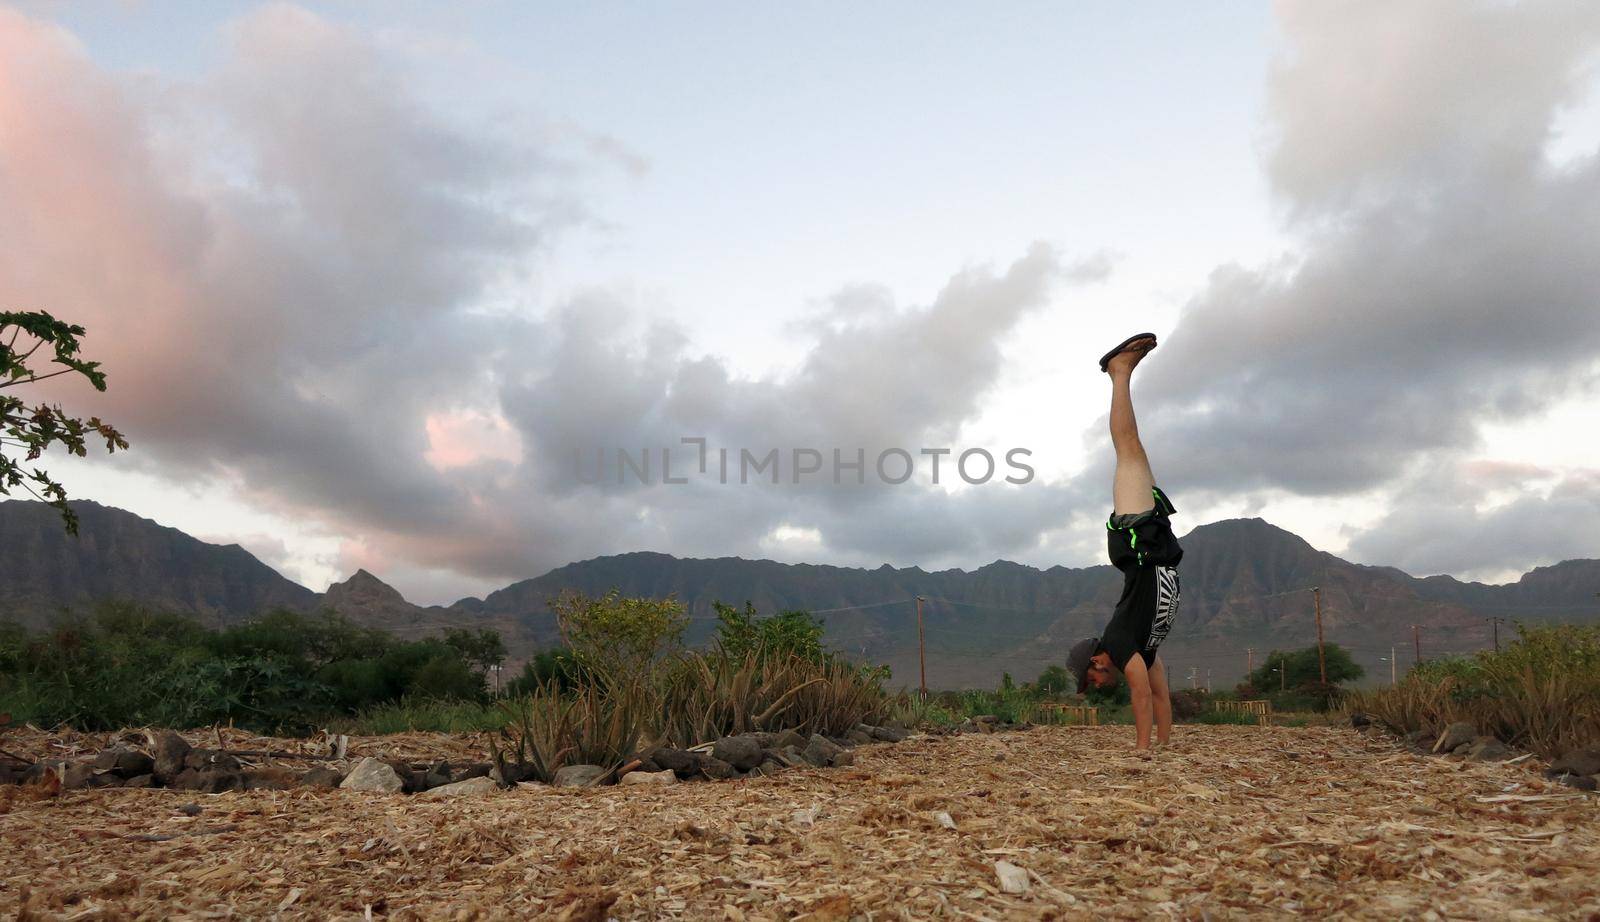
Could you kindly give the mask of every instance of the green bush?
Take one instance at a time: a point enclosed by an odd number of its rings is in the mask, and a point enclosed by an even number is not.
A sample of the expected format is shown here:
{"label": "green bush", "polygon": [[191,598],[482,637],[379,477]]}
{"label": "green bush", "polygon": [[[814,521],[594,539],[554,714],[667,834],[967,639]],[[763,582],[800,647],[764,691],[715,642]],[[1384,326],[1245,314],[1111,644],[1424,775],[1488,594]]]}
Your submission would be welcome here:
{"label": "green bush", "polygon": [[779,656],[798,656],[809,659],[821,659],[826,655],[822,640],[824,632],[823,623],[806,611],[790,610],[763,619],[749,601],[742,611],[719,601],[713,603],[719,623],[712,645],[736,660],[752,654]]}
{"label": "green bush", "polygon": [[307,732],[332,719],[411,695],[483,699],[484,683],[453,648],[437,640],[402,642],[330,615],[310,617],[287,611],[274,611],[247,623],[214,631],[189,618],[122,603],[99,605],[93,615],[34,634],[12,625],[0,632],[0,698],[18,719],[48,726],[70,724],[88,730],[143,725],[190,727],[229,722],[262,732]]}
{"label": "green bush", "polygon": [[1416,666],[1394,687],[1351,694],[1346,708],[1367,713],[1400,732],[1439,731],[1450,722],[1465,721],[1511,745],[1526,747],[1545,757],[1555,757],[1569,749],[1600,742],[1600,625],[1519,626],[1517,639],[1500,652],[1482,652],[1475,656],[1434,660]]}

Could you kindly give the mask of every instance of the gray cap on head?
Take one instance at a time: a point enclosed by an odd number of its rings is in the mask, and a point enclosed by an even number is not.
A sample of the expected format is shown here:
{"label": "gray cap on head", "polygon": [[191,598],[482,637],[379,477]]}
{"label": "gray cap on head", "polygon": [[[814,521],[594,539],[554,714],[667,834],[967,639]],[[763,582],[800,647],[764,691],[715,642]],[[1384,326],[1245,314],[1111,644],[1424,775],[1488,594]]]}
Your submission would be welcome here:
{"label": "gray cap on head", "polygon": [[1077,694],[1084,694],[1088,688],[1087,672],[1092,658],[1099,648],[1099,637],[1092,637],[1078,641],[1070,650],[1067,657],[1067,670],[1077,679]]}

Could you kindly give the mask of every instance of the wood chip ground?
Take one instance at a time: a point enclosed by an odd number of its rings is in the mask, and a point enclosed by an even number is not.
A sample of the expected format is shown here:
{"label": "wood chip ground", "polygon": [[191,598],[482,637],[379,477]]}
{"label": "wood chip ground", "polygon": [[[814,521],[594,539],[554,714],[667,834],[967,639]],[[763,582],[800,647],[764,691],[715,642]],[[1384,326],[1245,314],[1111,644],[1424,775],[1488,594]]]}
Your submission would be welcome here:
{"label": "wood chip ground", "polygon": [[[0,788],[0,916],[29,918],[129,918],[656,919],[1018,919],[1090,917],[1586,918],[1600,911],[1600,799],[1545,781],[1532,763],[1487,765],[1413,755],[1394,742],[1341,728],[1180,727],[1173,747],[1148,761],[1133,757],[1127,727],[1042,727],[1029,732],[932,738],[859,748],[853,769],[805,770],[731,782],[560,791],[544,787],[440,801],[339,791],[240,792],[209,796],[170,791],[104,789],[33,800],[24,788]],[[412,735],[351,741],[351,755],[482,757],[472,739]],[[1003,893],[995,864],[1002,861],[1026,871],[1030,884],[1024,893]],[[232,748],[285,749],[289,741],[244,740]],[[12,734],[7,745],[46,746]]]}

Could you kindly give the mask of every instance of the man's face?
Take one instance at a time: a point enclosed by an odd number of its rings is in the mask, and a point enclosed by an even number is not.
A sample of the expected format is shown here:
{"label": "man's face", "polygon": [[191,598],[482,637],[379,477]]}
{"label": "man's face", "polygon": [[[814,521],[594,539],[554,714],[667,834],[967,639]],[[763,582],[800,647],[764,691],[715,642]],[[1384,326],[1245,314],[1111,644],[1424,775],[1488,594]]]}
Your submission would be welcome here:
{"label": "man's face", "polygon": [[1118,674],[1111,664],[1109,654],[1101,652],[1091,658],[1086,674],[1088,682],[1096,688],[1105,689],[1113,687],[1119,682]]}

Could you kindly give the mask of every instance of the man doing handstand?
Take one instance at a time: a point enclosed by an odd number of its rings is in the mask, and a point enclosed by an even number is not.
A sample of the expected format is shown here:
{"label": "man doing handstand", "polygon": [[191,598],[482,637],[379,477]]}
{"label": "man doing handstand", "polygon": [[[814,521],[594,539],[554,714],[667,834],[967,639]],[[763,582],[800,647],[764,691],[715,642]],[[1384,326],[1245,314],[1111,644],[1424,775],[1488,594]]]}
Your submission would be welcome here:
{"label": "man doing handstand", "polygon": [[1170,527],[1169,516],[1177,510],[1157,486],[1138,433],[1131,397],[1131,375],[1136,366],[1157,343],[1153,333],[1131,337],[1101,359],[1101,369],[1110,375],[1112,384],[1110,430],[1117,461],[1113,485],[1113,512],[1107,523],[1109,560],[1123,573],[1124,586],[1113,616],[1100,637],[1081,640],[1068,653],[1068,667],[1077,679],[1079,695],[1092,685],[1100,689],[1114,688],[1120,677],[1127,681],[1136,728],[1136,749],[1149,750],[1153,722],[1158,746],[1170,739],[1172,715],[1167,677],[1158,649],[1169,632],[1180,601],[1177,568],[1183,552]]}

